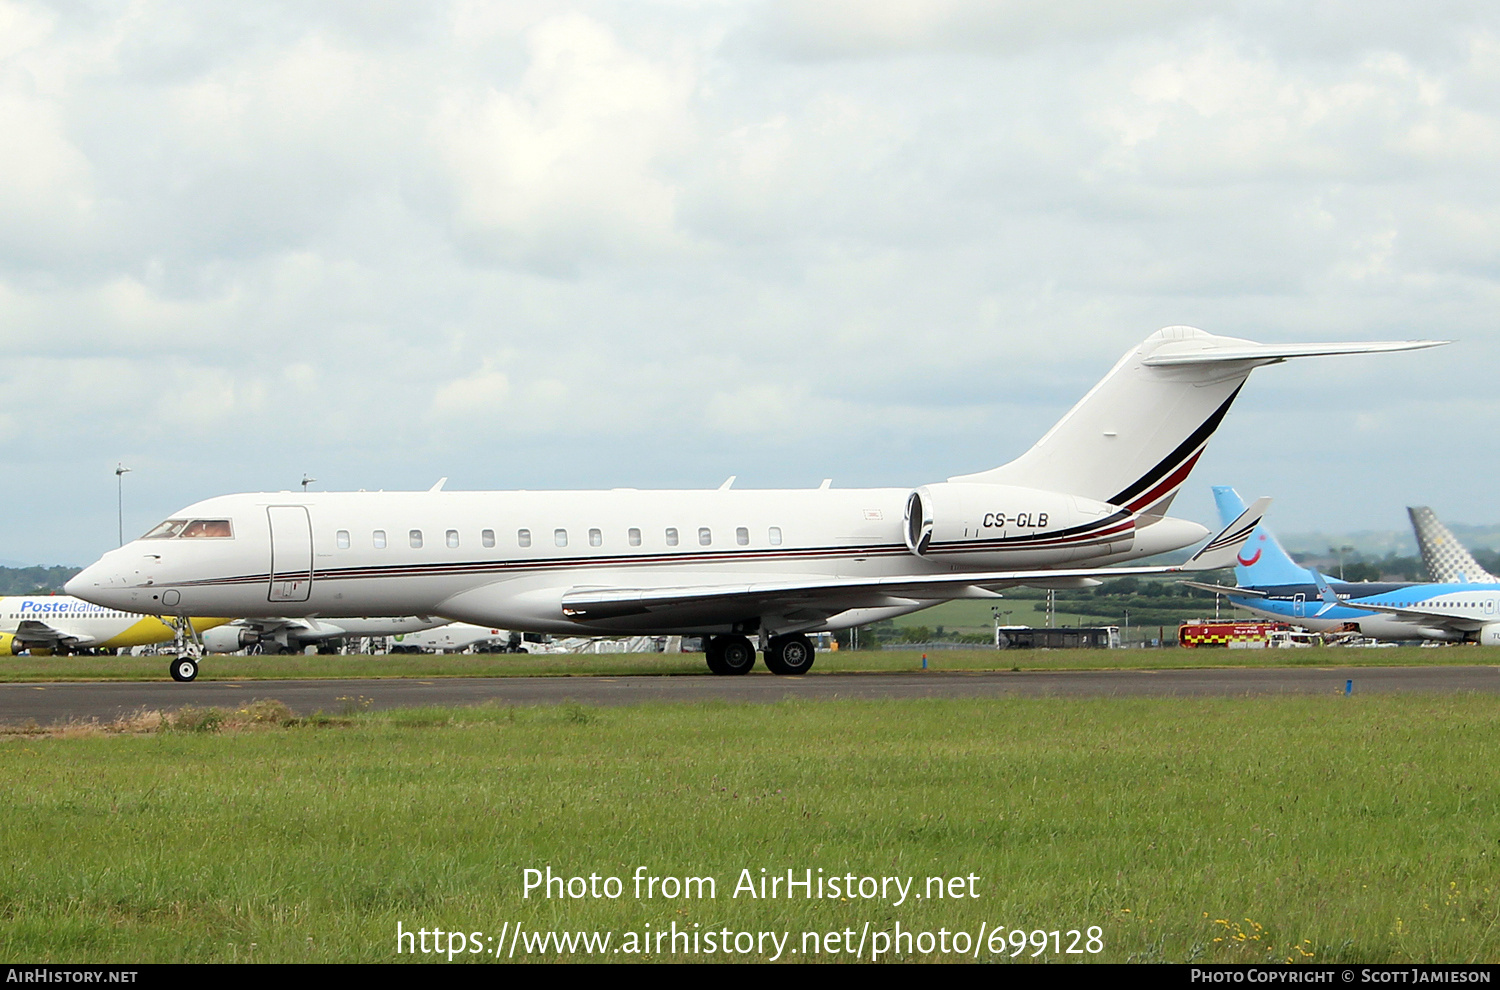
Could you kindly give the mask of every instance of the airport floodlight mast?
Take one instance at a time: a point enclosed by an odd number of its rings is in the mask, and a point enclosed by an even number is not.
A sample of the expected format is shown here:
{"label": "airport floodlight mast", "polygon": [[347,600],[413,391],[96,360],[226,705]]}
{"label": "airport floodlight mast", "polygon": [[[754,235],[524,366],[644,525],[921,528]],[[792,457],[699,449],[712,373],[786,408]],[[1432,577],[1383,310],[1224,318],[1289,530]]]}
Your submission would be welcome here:
{"label": "airport floodlight mast", "polygon": [[115,473],[117,477],[117,506],[118,528],[119,545],[123,547],[123,474],[129,473],[131,469],[124,468],[122,462],[117,462]]}
{"label": "airport floodlight mast", "polygon": [[315,483],[317,479],[311,477],[306,473],[304,473],[301,483],[305,493],[308,487],[311,483]]}

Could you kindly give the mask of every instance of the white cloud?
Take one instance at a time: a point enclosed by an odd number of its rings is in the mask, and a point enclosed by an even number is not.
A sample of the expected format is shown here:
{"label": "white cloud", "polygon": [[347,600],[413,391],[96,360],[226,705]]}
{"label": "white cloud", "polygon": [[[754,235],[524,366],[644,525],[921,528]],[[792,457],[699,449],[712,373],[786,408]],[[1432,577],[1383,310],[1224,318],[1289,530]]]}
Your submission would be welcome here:
{"label": "white cloud", "polygon": [[[1449,355],[1262,371],[1225,426],[1225,444],[1245,452],[1288,410],[1365,412],[1388,424],[1476,415],[1500,350],[1489,329],[1500,295],[1500,201],[1491,172],[1500,147],[1496,17],[1476,6],[1367,4],[1357,24],[1305,5],[916,2],[748,4],[462,3],[407,6],[272,3],[271,14],[182,2],[71,9],[0,0],[0,331],[11,383],[0,395],[0,461],[14,477],[83,478],[28,511],[87,516],[104,497],[99,534],[114,538],[112,464],[133,458],[141,528],[195,496],[239,488],[291,488],[305,470],[332,486],[521,485],[712,484],[735,472],[744,484],[925,481],[991,466],[1027,447],[1122,351],[1161,325],[1184,323],[1253,338],[1460,336]],[[1323,450],[1316,476],[1259,453],[1216,463],[1275,476],[1287,528],[1346,503],[1345,478],[1367,478],[1360,453]],[[99,547],[59,534],[1,530],[9,556],[83,560]],[[102,489],[73,452],[37,440],[54,432],[88,437]],[[1400,475],[1421,449],[1393,443],[1376,467]],[[1424,377],[1443,381],[1444,404],[1414,405],[1410,394]],[[1371,525],[1391,507],[1378,495],[1347,508]],[[1481,464],[1474,491],[1495,486]]]}
{"label": "white cloud", "polygon": [[457,202],[454,221],[463,235],[506,258],[565,267],[575,258],[600,251],[624,258],[640,250],[659,252],[677,245],[675,190],[659,170],[663,158],[689,129],[688,99],[692,88],[691,65],[659,62],[623,48],[606,26],[578,13],[550,18],[527,32],[529,65],[514,91],[468,87],[446,93],[434,124],[433,139],[452,172]]}

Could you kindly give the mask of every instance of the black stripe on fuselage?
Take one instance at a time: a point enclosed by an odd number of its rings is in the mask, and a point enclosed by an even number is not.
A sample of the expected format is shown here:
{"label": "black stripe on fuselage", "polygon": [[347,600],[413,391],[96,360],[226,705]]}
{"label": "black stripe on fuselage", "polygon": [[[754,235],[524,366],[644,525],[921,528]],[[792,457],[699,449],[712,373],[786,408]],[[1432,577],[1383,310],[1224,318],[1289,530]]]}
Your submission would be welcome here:
{"label": "black stripe on fuselage", "polygon": [[[885,557],[906,555],[910,552],[902,543],[851,547],[732,551],[690,552],[600,557],[556,557],[531,560],[454,561],[323,569],[314,571],[313,580],[318,581],[494,573],[498,576],[507,573],[580,567],[628,567],[670,564],[681,565],[692,564],[807,560],[811,559]],[[271,575],[263,573],[224,578],[177,582],[176,587],[254,584],[271,581]],[[304,572],[294,575],[278,575],[278,579],[306,577]]]}

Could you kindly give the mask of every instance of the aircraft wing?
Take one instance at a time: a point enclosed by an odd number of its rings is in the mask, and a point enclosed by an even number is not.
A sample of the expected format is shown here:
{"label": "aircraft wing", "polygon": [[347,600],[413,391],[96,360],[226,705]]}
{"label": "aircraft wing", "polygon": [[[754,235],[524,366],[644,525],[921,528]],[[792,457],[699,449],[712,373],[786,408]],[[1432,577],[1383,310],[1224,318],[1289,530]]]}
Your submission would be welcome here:
{"label": "aircraft wing", "polygon": [[52,647],[61,646],[73,647],[90,645],[96,640],[91,636],[79,636],[61,631],[43,622],[28,619],[20,622],[13,635],[15,640],[28,646]]}
{"label": "aircraft wing", "polygon": [[1268,593],[1257,589],[1249,588],[1228,586],[1192,581],[1185,581],[1181,583],[1189,587],[1214,593],[1237,597],[1256,598],[1263,598],[1268,597]]}
{"label": "aircraft wing", "polygon": [[690,615],[701,610],[739,610],[746,615],[779,614],[798,620],[815,620],[857,608],[876,608],[926,601],[1001,597],[994,589],[1031,584],[1045,586],[1103,577],[1167,574],[1212,570],[1227,566],[1259,523],[1271,499],[1261,497],[1183,565],[998,571],[879,577],[750,579],[742,583],[642,588],[612,587],[575,588],[562,595],[563,615],[581,623],[651,613],[674,612]]}
{"label": "aircraft wing", "polygon": [[258,633],[262,640],[270,640],[287,633],[295,634],[299,639],[307,641],[330,638],[342,635],[344,631],[341,627],[325,621],[321,623],[316,617],[300,618],[264,618],[246,618],[235,620],[235,625],[251,629]]}

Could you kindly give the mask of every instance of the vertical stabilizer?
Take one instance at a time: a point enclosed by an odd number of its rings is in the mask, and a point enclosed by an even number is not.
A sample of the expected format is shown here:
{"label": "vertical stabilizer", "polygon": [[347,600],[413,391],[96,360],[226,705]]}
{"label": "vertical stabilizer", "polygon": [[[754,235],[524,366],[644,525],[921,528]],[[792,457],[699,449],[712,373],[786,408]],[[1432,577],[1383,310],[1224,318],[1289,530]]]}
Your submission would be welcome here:
{"label": "vertical stabilizer", "polygon": [[1500,579],[1483,569],[1469,552],[1438,519],[1430,507],[1407,507],[1422,558],[1431,582],[1446,584],[1481,583],[1500,583]]}
{"label": "vertical stabilizer", "polygon": [[1253,368],[1297,357],[1380,352],[1434,346],[1431,341],[1273,345],[1214,335],[1192,327],[1178,326],[1158,330],[1131,351],[1028,451],[1009,463],[984,472],[950,478],[952,482],[1004,484],[1063,492],[1117,505],[1146,517],[1163,516]]}
{"label": "vertical stabilizer", "polygon": [[[1296,564],[1264,525],[1257,527],[1241,549],[1235,561],[1236,582],[1241,587],[1267,587],[1313,583],[1313,571]],[[1213,492],[1221,520],[1226,524],[1239,516],[1245,509],[1244,503],[1233,487],[1226,486],[1213,486]]]}

